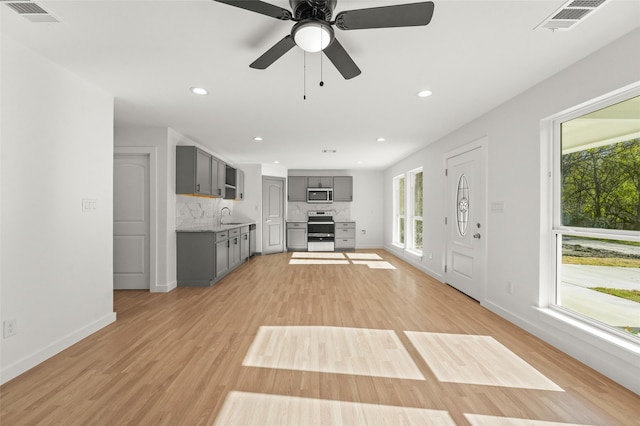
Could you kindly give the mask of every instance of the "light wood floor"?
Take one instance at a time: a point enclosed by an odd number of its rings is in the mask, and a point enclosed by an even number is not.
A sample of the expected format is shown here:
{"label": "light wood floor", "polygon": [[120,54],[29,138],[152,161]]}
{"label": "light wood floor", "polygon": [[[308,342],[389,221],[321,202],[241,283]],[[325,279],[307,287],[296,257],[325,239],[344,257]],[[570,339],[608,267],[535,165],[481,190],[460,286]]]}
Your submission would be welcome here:
{"label": "light wood floor", "polygon": [[180,288],[168,294],[128,291],[115,292],[116,322],[0,388],[1,425],[54,424],[71,425],[288,424],[381,424],[536,425],[551,424],[640,425],[640,397],[495,315],[457,291],[434,280],[382,250],[358,252],[375,253],[395,269],[371,267],[348,259],[346,264],[290,264],[291,253],[256,257],[211,288]]}

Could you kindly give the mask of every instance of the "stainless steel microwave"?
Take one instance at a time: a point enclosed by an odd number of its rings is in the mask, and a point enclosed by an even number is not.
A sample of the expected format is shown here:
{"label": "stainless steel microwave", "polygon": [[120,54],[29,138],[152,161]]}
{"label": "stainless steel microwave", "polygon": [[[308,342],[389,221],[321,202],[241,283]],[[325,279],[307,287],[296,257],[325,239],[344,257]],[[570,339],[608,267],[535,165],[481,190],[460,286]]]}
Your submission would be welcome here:
{"label": "stainless steel microwave", "polygon": [[307,203],[333,203],[333,188],[307,188]]}

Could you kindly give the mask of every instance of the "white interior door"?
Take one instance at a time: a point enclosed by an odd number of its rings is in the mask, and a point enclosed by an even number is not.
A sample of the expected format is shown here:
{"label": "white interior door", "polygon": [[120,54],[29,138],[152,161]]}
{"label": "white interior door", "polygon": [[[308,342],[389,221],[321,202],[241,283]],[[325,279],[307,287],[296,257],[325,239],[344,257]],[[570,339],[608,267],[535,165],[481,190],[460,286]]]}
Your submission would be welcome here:
{"label": "white interior door", "polygon": [[262,250],[263,254],[279,253],[284,251],[284,192],[285,182],[283,178],[263,177],[263,227]]}
{"label": "white interior door", "polygon": [[447,231],[445,281],[452,286],[476,300],[481,300],[484,290],[486,238],[485,231],[486,204],[484,159],[483,152],[484,148],[480,147],[447,158],[446,162],[447,174],[446,184],[447,188],[447,221]]}
{"label": "white interior door", "polygon": [[149,271],[149,208],[150,204],[149,183],[150,175],[149,171],[150,163],[149,155],[123,154],[116,154],[114,158],[114,203],[113,226],[114,238],[113,242],[114,282],[114,289],[150,289]]}

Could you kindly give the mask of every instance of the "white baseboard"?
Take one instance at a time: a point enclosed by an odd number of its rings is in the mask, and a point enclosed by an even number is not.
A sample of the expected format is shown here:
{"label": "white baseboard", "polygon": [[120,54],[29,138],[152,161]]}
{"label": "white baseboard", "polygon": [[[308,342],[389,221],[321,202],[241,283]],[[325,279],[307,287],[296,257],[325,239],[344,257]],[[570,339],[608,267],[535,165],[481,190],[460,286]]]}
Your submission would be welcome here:
{"label": "white baseboard", "polygon": [[431,269],[427,267],[413,258],[409,256],[405,255],[404,251],[392,246],[386,245],[383,248],[383,249],[399,258],[413,266],[426,274],[439,281],[443,283],[443,278],[442,274]]}
{"label": "white baseboard", "polygon": [[640,396],[640,382],[637,381],[640,357],[636,351],[608,343],[601,338],[596,338],[592,336],[582,327],[571,326],[568,321],[555,319],[543,309],[531,307],[540,311],[540,325],[531,322],[511,312],[488,300],[484,300],[481,304],[489,310],[565,353],[615,381]]}
{"label": "white baseboard", "polygon": [[93,322],[88,324],[77,330],[72,332],[37,351],[7,366],[0,371],[0,384],[4,384],[64,350],[92,334],[112,323],[116,321],[116,313],[112,312]]}
{"label": "white baseboard", "polygon": [[164,285],[157,285],[154,290],[151,290],[151,292],[158,293],[167,293],[174,290],[177,286],[177,280]]}

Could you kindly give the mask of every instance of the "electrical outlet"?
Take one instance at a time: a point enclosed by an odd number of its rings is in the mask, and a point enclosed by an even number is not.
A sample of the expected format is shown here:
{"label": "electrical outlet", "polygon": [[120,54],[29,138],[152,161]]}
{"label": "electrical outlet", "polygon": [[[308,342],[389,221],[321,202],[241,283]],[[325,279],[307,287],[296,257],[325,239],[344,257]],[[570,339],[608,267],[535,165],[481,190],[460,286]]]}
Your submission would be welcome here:
{"label": "electrical outlet", "polygon": [[513,285],[511,281],[507,281],[507,293],[509,294],[513,294]]}
{"label": "electrical outlet", "polygon": [[433,254],[434,253],[430,252],[428,254],[428,259],[433,259]]}
{"label": "electrical outlet", "polygon": [[3,321],[3,337],[6,338],[13,336],[17,334],[17,320],[15,319],[9,319],[11,320],[7,320]]}
{"label": "electrical outlet", "polygon": [[366,234],[366,230],[364,229],[362,229],[361,232],[364,236]]}

